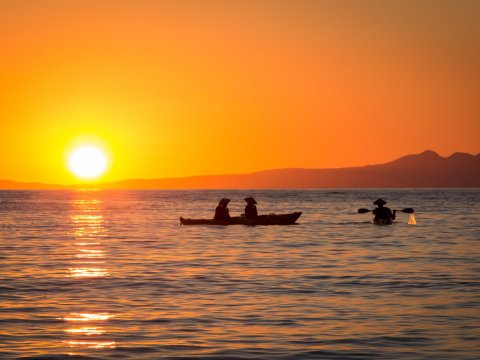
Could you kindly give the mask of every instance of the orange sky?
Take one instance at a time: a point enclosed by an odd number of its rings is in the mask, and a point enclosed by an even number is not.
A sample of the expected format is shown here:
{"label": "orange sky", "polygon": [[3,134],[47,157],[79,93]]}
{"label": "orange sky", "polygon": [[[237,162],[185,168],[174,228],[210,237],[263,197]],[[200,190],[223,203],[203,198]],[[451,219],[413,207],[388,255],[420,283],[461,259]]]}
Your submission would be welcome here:
{"label": "orange sky", "polygon": [[247,172],[282,167],[343,167],[385,162],[406,154],[432,149],[445,156],[455,151],[479,153],[480,145],[480,1],[342,1],[267,1],[173,1],[119,0],[47,1],[0,0],[0,122],[0,179],[57,183],[72,183],[77,181],[65,167],[65,157],[77,143],[88,142],[97,144],[110,154],[111,165],[103,181],[131,178],[146,178]]}

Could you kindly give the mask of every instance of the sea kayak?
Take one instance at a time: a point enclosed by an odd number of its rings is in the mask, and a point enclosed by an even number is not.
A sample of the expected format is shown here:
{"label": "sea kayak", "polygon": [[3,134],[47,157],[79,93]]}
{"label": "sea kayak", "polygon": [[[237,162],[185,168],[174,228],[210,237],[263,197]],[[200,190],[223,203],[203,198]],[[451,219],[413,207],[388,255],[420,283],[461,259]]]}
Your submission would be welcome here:
{"label": "sea kayak", "polygon": [[247,218],[243,217],[233,217],[228,220],[221,221],[217,220],[209,219],[186,219],[180,216],[180,221],[182,225],[247,225],[251,226],[260,225],[290,225],[295,223],[297,219],[301,216],[302,212],[293,212],[295,213],[283,214],[279,214],[261,215],[256,218],[252,219]]}

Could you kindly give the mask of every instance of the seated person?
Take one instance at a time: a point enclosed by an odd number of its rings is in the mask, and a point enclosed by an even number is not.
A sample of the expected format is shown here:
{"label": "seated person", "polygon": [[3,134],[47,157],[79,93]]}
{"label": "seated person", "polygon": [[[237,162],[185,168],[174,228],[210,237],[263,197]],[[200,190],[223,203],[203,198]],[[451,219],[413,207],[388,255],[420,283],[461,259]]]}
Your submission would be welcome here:
{"label": "seated person", "polygon": [[230,201],[230,199],[223,198],[219,201],[219,205],[216,208],[215,213],[214,220],[228,220],[230,219],[229,210],[227,206]]}
{"label": "seated person", "polygon": [[382,199],[377,199],[373,204],[377,205],[377,208],[373,210],[374,217],[374,221],[388,220],[395,220],[396,214],[396,209],[392,212],[389,207],[384,207],[384,205],[388,203]]}
{"label": "seated person", "polygon": [[247,203],[246,207],[245,208],[245,217],[248,218],[257,218],[258,216],[258,214],[256,206],[257,203],[253,197],[249,197],[244,199]]}

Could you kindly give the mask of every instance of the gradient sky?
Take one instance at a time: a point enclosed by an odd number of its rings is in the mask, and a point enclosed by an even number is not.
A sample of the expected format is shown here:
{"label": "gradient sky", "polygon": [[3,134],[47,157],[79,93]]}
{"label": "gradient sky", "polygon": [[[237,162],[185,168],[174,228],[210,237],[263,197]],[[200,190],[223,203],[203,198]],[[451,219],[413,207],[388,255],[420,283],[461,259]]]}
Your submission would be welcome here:
{"label": "gradient sky", "polygon": [[109,154],[112,164],[103,181],[131,178],[145,178],[249,172],[282,167],[344,167],[386,162],[406,154],[432,149],[445,156],[455,151],[479,153],[480,147],[480,1],[427,1],[257,0],[221,1],[69,0],[47,1],[0,0],[0,179],[62,183],[77,182],[65,167],[65,156],[78,144],[88,142],[97,144]]}

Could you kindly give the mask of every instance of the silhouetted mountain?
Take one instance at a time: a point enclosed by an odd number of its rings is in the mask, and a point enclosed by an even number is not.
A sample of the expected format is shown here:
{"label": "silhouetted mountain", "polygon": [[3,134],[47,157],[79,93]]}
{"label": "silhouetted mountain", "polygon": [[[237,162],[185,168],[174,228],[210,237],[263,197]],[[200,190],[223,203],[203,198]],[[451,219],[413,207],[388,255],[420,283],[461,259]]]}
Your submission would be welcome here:
{"label": "silhouetted mountain", "polygon": [[54,184],[47,184],[31,182],[20,182],[8,180],[0,180],[0,189],[11,190],[40,190],[63,189],[69,188],[66,186]]}
{"label": "silhouetted mountain", "polygon": [[[149,179],[135,179],[116,182],[91,185],[86,187],[114,189],[245,189],[312,188],[419,188],[458,187],[480,187],[480,153],[476,156],[464,153],[455,153],[445,158],[432,151],[426,151],[420,154],[405,156],[391,162],[383,164],[334,169],[281,169],[262,171],[249,174],[219,175],[196,176],[179,178]],[[21,183],[9,182],[0,181],[0,188],[64,188],[62,186],[35,184],[44,187],[34,187],[30,184],[20,187]],[[12,183],[16,186],[11,187]]]}
{"label": "silhouetted mountain", "polygon": [[480,154],[476,156],[463,153],[457,153],[445,158],[432,151],[426,151],[420,154],[405,156],[386,164],[334,169],[281,169],[262,171],[248,174],[185,177],[181,178],[130,180],[104,185],[110,188],[149,188],[172,189],[196,189],[237,188],[241,189],[262,188],[376,188],[453,187],[480,187]]}

